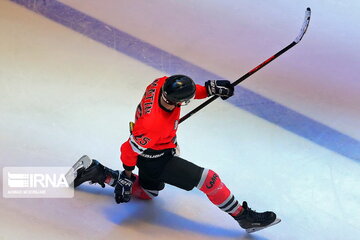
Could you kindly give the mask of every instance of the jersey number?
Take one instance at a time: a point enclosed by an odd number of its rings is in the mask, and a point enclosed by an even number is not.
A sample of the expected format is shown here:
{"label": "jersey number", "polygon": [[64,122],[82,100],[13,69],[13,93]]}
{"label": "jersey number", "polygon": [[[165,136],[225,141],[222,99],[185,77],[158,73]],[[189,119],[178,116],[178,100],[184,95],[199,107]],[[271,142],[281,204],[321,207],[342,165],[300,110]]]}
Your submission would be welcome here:
{"label": "jersey number", "polygon": [[135,136],[135,138],[136,142],[140,144],[142,146],[144,146],[150,142],[151,140],[150,138],[141,136]]}

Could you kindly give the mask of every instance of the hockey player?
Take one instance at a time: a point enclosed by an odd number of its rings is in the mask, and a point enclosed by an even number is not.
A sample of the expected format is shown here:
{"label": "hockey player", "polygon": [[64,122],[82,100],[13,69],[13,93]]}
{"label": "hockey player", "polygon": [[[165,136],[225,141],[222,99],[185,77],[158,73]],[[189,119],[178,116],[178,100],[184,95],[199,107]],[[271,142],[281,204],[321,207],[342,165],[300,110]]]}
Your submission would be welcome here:
{"label": "hockey player", "polygon": [[[107,184],[114,187],[115,202],[120,203],[129,202],[132,196],[142,199],[151,199],[157,196],[160,190],[164,189],[165,183],[189,191],[196,188],[205,193],[209,200],[236,220],[240,226],[250,232],[256,231],[275,224],[280,221],[273,212],[258,213],[250,209],[245,201],[241,205],[235,197],[222,181],[217,173],[212,170],[204,168],[179,157],[176,136],[179,120],[181,106],[185,105],[193,98],[200,99],[215,95],[225,99],[233,95],[234,89],[228,80],[208,80],[204,86],[194,84],[192,79],[184,75],[174,75],[169,77],[158,78],[147,87],[144,95],[136,110],[135,123],[131,130],[131,134],[128,140],[122,144],[120,149],[121,153],[120,157],[124,170],[120,172],[107,168],[94,159],[88,168],[79,168],[74,184],[75,188],[86,181],[99,184],[103,187]],[[138,175],[131,173],[138,166]]]}

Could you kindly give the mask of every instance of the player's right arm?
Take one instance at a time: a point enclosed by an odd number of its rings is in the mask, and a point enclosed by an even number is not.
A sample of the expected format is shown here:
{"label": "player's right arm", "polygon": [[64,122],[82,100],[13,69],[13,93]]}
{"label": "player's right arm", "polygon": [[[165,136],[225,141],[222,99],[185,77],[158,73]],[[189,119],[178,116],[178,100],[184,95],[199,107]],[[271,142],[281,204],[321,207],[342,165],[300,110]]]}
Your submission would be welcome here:
{"label": "player's right arm", "polygon": [[129,202],[131,198],[131,190],[132,186],[136,179],[135,175],[132,172],[136,166],[138,156],[142,154],[147,148],[149,148],[155,144],[156,137],[153,136],[152,131],[148,130],[150,128],[147,128],[143,121],[138,119],[132,130],[129,138],[126,142],[122,144],[121,149],[121,153],[120,158],[123,163],[124,171],[120,174],[115,187],[114,191],[114,195],[116,203]]}
{"label": "player's right arm", "polygon": [[137,162],[138,156],[142,154],[145,150],[152,147],[156,142],[158,138],[155,131],[142,119],[138,119],[130,136],[128,140],[124,143],[122,145],[120,149],[121,153],[120,158],[124,166],[124,169],[129,171],[133,170]]}

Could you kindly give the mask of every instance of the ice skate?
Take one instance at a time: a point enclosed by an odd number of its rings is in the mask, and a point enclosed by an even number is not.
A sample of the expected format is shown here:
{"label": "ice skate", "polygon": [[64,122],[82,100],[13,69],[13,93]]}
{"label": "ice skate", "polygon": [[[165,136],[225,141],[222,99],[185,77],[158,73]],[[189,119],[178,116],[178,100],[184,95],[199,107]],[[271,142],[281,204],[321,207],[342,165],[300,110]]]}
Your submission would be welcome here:
{"label": "ice skate", "polygon": [[248,207],[247,202],[244,201],[242,205],[243,209],[243,210],[239,215],[234,217],[234,218],[239,224],[242,228],[246,230],[246,232],[251,233],[258,231],[276,224],[280,222],[282,220],[277,218],[275,213],[269,211],[261,213],[257,213],[257,212],[252,210]]}
{"label": "ice skate", "polygon": [[87,169],[92,163],[92,159],[90,159],[87,155],[83,155],[71,168],[66,174],[65,176],[67,181],[69,185],[72,185],[74,181],[77,176],[77,171],[82,168],[85,169]]}
{"label": "ice skate", "polygon": [[91,159],[85,155],[79,159],[69,171],[66,177],[69,184],[73,184],[75,188],[85,182],[96,183],[100,184],[103,187],[105,187],[105,180],[108,175],[114,179],[117,179],[118,175],[118,171],[114,171],[104,166],[95,159]]}

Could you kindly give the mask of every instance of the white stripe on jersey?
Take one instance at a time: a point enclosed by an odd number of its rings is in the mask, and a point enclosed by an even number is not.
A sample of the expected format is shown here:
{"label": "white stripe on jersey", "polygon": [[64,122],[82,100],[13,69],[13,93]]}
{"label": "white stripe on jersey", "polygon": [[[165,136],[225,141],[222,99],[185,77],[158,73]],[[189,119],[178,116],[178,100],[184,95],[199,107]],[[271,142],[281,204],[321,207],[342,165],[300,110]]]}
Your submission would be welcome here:
{"label": "white stripe on jersey", "polygon": [[133,151],[139,154],[143,154],[141,153],[147,149],[148,148],[144,148],[142,147],[138,144],[136,142],[134,139],[133,135],[130,135],[130,137],[129,142],[131,146]]}

